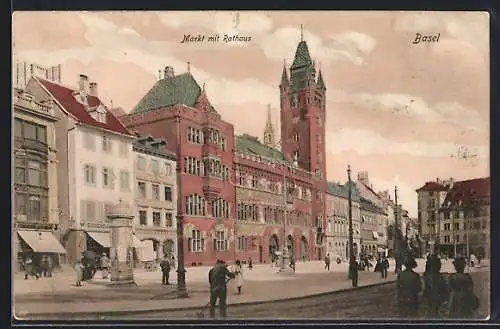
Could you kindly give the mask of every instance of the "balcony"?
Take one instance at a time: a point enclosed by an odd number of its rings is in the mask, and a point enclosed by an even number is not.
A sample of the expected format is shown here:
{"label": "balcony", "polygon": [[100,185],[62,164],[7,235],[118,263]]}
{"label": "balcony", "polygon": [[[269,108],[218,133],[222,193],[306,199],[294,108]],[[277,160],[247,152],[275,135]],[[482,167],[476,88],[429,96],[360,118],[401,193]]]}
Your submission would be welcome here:
{"label": "balcony", "polygon": [[33,100],[31,95],[25,94],[16,94],[14,97],[14,104],[21,107],[40,113],[47,115],[54,116],[54,112],[52,106],[52,105],[40,103]]}
{"label": "balcony", "polygon": [[19,137],[15,137],[15,149],[19,149],[32,150],[43,153],[44,154],[48,154],[49,149],[47,144],[33,139]]}

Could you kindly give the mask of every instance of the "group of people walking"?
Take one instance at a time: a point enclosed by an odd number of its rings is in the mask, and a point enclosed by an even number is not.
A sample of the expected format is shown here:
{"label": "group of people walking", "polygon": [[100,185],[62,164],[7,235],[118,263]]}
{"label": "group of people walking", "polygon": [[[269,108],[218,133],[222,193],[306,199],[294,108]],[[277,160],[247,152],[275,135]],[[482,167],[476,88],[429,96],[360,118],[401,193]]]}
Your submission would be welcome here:
{"label": "group of people walking", "polygon": [[[479,307],[479,300],[473,290],[473,282],[471,276],[467,273],[465,273],[466,261],[464,257],[457,257],[453,262],[456,273],[451,274],[448,282],[440,271],[441,269],[441,261],[437,255],[429,255],[427,258],[425,271],[423,275],[423,281],[418,273],[414,272],[414,269],[417,265],[415,259],[408,257],[404,262],[405,269],[398,273],[397,282],[397,288],[399,315],[404,318],[415,318],[419,317],[421,303],[425,308],[425,314],[427,318],[437,318],[441,317],[441,311],[447,306],[449,318],[469,318],[473,313],[473,311]],[[420,301],[419,296],[422,291],[422,298]]]}
{"label": "group of people walking", "polygon": [[54,267],[53,263],[53,259],[48,255],[36,255],[32,257],[30,256],[26,257],[23,263],[24,268],[25,272],[25,280],[28,280],[29,277],[33,277],[37,279],[41,277],[52,277],[53,267]]}

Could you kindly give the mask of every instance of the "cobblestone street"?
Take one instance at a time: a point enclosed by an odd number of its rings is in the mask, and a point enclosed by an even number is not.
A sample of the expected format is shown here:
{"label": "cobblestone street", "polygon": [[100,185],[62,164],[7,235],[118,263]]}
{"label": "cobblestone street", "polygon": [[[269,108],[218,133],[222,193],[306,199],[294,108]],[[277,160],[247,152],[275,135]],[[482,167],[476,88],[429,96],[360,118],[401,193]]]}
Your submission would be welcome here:
{"label": "cobblestone street", "polygon": [[[338,319],[360,320],[381,319],[398,319],[395,283],[380,285],[358,290],[349,290],[337,293],[297,300],[273,302],[271,308],[269,303],[254,305],[237,305],[228,307],[228,319],[235,319]],[[474,319],[485,320],[489,314],[490,289],[489,270],[472,273],[475,293],[480,299],[480,306],[474,315]],[[197,311],[189,310],[188,311],[166,312],[153,312],[149,314],[113,316],[104,318],[109,320],[122,319],[154,319],[161,320],[195,318]],[[419,314],[419,318],[425,318],[426,306],[422,304]],[[447,310],[443,309],[441,313],[443,318],[447,318]],[[208,317],[208,311],[206,311],[205,317]]]}
{"label": "cobblestone street", "polygon": [[[24,285],[21,290],[16,287],[15,306],[16,314],[22,318],[56,318],[60,319],[99,318],[101,314],[117,312],[152,312],[156,310],[175,309],[191,307],[202,307],[208,300],[208,286],[206,280],[208,268],[188,268],[188,288],[190,299],[175,299],[175,285],[163,286],[159,284],[160,272],[146,272],[142,270],[136,270],[137,287],[119,288],[106,286],[97,273],[94,282],[86,283],[83,288],[72,287],[72,273],[61,273],[50,279],[45,278],[38,280],[19,280],[15,282]],[[292,276],[276,274],[276,269],[266,265],[258,265],[251,271],[246,271],[242,297],[232,294],[228,296],[228,304],[234,304],[249,302],[260,302],[298,297],[327,292],[349,289],[351,285],[346,274],[346,264],[335,264],[328,273],[321,262],[298,263],[297,273]],[[360,286],[384,282],[377,272],[360,272]],[[423,260],[419,260],[418,271],[423,271]],[[443,272],[449,272],[449,263],[444,263]],[[390,273],[388,281],[394,280],[394,274]],[[33,287],[30,293],[26,287]],[[34,290],[38,287],[42,287],[38,292]],[[230,287],[231,291],[235,291],[234,287]]]}

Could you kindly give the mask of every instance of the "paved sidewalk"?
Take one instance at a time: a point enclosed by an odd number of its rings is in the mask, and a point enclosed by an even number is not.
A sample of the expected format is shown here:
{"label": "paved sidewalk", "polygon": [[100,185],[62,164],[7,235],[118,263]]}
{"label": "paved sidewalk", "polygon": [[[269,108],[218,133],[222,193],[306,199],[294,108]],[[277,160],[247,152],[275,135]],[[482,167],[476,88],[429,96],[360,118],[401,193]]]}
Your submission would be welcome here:
{"label": "paved sidewalk", "polygon": [[[14,283],[15,295],[14,299],[16,316],[29,318],[29,314],[39,314],[111,313],[122,312],[129,313],[168,309],[200,308],[208,302],[207,274],[210,267],[187,268],[187,285],[190,296],[188,299],[175,299],[175,285],[163,286],[158,283],[161,278],[161,272],[147,272],[143,270],[136,270],[135,277],[139,287],[120,288],[106,286],[106,282],[98,279],[100,273],[96,273],[96,280],[84,283],[84,287],[79,288],[72,286],[74,278],[73,273],[58,273],[52,278],[45,278],[38,280],[24,280],[17,278]],[[292,276],[279,274],[269,265],[256,265],[252,271],[246,270],[243,288],[244,294],[240,296],[230,294],[227,302],[231,304],[260,302],[301,297],[352,288],[347,276],[347,264],[333,264],[329,272],[325,271],[323,262],[298,263],[296,274]],[[380,278],[380,274],[372,272],[360,272],[359,287],[386,282]],[[443,262],[442,272],[453,272],[451,262]],[[425,265],[424,260],[418,260],[417,272],[423,272]],[[393,262],[387,282],[395,279]],[[230,285],[229,287],[234,293],[236,289]],[[483,267],[490,262],[482,262]],[[174,273],[172,282],[176,282]]]}
{"label": "paved sidewalk", "polygon": [[[137,313],[154,310],[195,309],[203,307],[208,301],[209,290],[207,286],[197,284],[192,287],[188,286],[190,298],[184,299],[175,299],[175,286],[164,288],[160,286],[150,287],[125,288],[119,289],[109,288],[101,293],[107,296],[106,301],[99,298],[95,300],[89,299],[82,301],[82,296],[59,300],[59,296],[55,296],[54,300],[49,300],[41,295],[39,300],[25,296],[15,297],[15,314],[21,318],[28,318],[32,315],[40,316],[44,314],[48,316],[51,314],[68,315],[96,313]],[[245,282],[242,295],[236,295],[234,287],[229,286],[228,304],[255,303],[294,298],[348,289],[352,289],[351,283],[347,278],[346,273],[336,272],[317,274],[298,274],[286,280],[279,281]],[[369,272],[360,272],[359,283],[360,289],[364,286],[394,281],[395,275],[389,273],[389,278],[385,280],[381,279],[379,273]],[[130,298],[124,298],[128,292]]]}

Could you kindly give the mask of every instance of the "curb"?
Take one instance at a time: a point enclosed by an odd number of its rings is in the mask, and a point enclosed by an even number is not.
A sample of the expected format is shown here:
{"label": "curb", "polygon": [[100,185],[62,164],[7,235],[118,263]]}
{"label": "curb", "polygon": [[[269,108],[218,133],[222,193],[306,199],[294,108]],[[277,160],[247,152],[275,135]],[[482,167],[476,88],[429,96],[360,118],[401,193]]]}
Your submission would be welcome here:
{"label": "curb", "polygon": [[[24,313],[21,318],[28,318],[33,317],[37,318],[44,317],[57,317],[65,319],[69,318],[78,317],[98,316],[103,319],[108,315],[117,316],[121,315],[140,314],[156,312],[172,312],[197,310],[199,311],[204,305],[199,306],[194,306],[171,308],[136,309],[122,310],[98,311],[69,312],[59,313],[52,312],[42,313]],[[357,291],[378,286],[382,286],[395,283],[396,279],[390,279],[390,280],[374,283],[362,286],[339,289],[339,290],[317,293],[301,296],[281,298],[271,300],[253,301],[233,303],[227,305],[228,307],[241,306],[247,306],[267,304],[288,301],[295,301],[305,299],[337,294],[356,290]]]}

